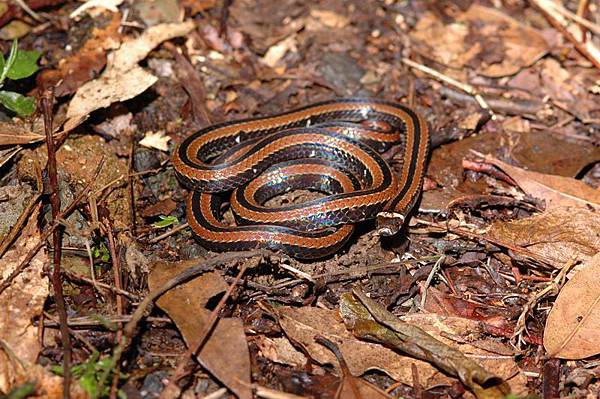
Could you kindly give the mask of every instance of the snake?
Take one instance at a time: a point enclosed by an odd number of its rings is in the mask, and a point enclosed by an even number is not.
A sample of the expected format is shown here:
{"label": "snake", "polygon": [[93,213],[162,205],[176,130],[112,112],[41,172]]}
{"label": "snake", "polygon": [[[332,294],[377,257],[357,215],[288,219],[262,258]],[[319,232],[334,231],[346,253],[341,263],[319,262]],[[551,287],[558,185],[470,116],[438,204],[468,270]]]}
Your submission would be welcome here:
{"label": "snake", "polygon": [[[179,181],[190,190],[186,202],[187,221],[196,237],[206,249],[218,251],[240,251],[260,248],[282,252],[299,259],[315,259],[332,255],[341,249],[353,234],[357,223],[367,220],[375,220],[377,234],[391,237],[399,232],[421,193],[430,144],[429,129],[424,117],[413,108],[399,103],[373,98],[342,98],[313,104],[297,109],[273,115],[217,123],[198,130],[184,139],[173,152],[172,163]],[[267,205],[273,198],[294,190],[306,190],[321,193],[320,198],[308,199],[301,203],[288,203],[271,206]],[[224,220],[227,203],[236,222]],[[393,169],[386,160],[391,153],[397,163]]]}

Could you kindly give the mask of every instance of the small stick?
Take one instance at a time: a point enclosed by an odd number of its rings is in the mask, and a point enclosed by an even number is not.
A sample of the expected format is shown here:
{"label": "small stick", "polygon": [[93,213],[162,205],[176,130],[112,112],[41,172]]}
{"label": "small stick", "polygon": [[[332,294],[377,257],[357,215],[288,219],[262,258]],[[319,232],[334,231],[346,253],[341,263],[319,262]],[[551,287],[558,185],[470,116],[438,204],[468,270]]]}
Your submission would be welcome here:
{"label": "small stick", "polygon": [[131,134],[131,140],[129,157],[128,162],[128,184],[129,194],[130,216],[132,224],[132,236],[136,236],[137,227],[136,214],[135,199],[134,180],[133,176],[134,170],[135,142],[135,134],[133,131]]}
{"label": "small stick", "polygon": [[92,185],[95,181],[101,170],[104,164],[104,159],[102,159],[97,168],[94,174],[94,177],[82,191],[60,215],[53,221],[52,225],[43,232],[37,245],[33,248],[32,248],[19,265],[11,274],[0,283],[0,294],[2,294],[11,284],[14,279],[27,267],[29,263],[42,247],[46,245],[46,241],[61,224],[61,220],[75,210],[78,205],[88,194]]}
{"label": "small stick", "polygon": [[181,357],[175,370],[171,375],[168,385],[163,392],[168,392],[172,389],[174,384],[185,375],[185,367],[189,359],[198,354],[210,336],[217,322],[219,313],[224,306],[247,269],[247,263],[243,263],[234,281],[229,286],[227,290],[211,314],[203,329],[199,335],[200,337],[195,345],[189,347],[187,351]]}
{"label": "small stick", "polygon": [[472,96],[473,96],[481,108],[488,110],[491,114],[493,119],[497,118],[489,105],[472,85],[460,82],[431,68],[421,64],[415,62],[407,58],[402,58],[402,62],[411,67],[434,77],[443,82],[447,83],[460,89]]}
{"label": "small stick", "polygon": [[[118,290],[122,290],[120,260],[112,230],[112,224],[106,219],[105,226],[107,233],[113,268],[114,274],[114,285]],[[117,361],[115,365],[115,373],[114,371],[110,392],[110,398],[113,399],[117,397],[117,388],[120,372],[120,365]],[[123,315],[123,299],[121,295],[116,295],[117,316]],[[123,334],[123,324],[119,322],[117,324],[118,328],[116,336],[117,343],[121,341]]]}
{"label": "small stick", "polygon": [[[71,372],[70,370],[72,349],[67,321],[65,302],[62,289],[61,267],[62,241],[62,228],[56,228],[53,232],[53,271],[51,277],[60,325],[61,339],[63,347],[63,398],[68,399],[70,396]],[[50,201],[51,205],[53,222],[57,220],[60,214],[60,199],[59,195],[56,156],[56,151],[53,134],[53,112],[52,108],[54,101],[53,87],[44,92],[41,101],[46,137],[47,150],[48,154],[47,168],[49,180]]]}

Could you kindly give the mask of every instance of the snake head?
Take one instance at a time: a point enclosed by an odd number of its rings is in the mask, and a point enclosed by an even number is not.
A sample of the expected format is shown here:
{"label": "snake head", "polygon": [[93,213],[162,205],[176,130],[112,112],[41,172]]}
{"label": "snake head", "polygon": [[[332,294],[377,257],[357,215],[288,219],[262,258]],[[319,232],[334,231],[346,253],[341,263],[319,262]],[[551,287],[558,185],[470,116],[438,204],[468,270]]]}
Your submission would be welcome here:
{"label": "snake head", "polygon": [[404,224],[405,218],[403,214],[395,212],[384,211],[377,214],[377,233],[382,236],[392,236],[398,233]]}

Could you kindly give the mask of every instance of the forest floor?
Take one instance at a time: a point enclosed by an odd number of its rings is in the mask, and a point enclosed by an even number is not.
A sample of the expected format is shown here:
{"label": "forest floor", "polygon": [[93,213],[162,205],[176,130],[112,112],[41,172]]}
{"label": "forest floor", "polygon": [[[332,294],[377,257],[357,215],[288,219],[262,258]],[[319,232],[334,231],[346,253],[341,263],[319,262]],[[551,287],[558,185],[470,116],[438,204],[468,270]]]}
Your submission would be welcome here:
{"label": "forest floor", "polygon": [[[28,12],[18,3],[1,3],[0,32],[4,86],[0,102],[12,110],[0,113],[0,392],[11,397],[60,397],[67,385],[72,397],[183,398],[407,398],[600,397],[600,96],[600,8],[596,2],[537,0],[526,1],[264,0],[156,0],[79,2],[59,0],[30,0]],[[421,197],[399,235],[380,238],[372,221],[360,222],[346,246],[322,260],[298,260],[276,251],[211,252],[197,241],[186,221],[187,190],[178,180],[171,161],[174,150],[190,134],[217,122],[276,114],[318,102],[344,97],[369,97],[402,103],[420,112],[429,126],[432,144]],[[299,203],[322,195],[301,189],[273,198],[271,206]],[[388,162],[396,172],[406,160],[392,154]],[[20,51],[13,64],[8,54],[15,37]],[[26,72],[28,59],[40,66]]]}

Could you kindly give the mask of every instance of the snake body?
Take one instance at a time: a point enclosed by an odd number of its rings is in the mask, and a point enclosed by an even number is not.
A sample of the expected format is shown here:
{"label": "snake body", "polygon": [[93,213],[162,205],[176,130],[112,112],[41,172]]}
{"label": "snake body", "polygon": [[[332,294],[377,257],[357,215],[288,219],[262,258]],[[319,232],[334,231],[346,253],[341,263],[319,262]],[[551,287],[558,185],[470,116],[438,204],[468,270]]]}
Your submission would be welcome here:
{"label": "snake body", "polygon": [[[209,250],[245,250],[259,247],[282,251],[297,258],[317,258],[333,254],[351,237],[356,222],[376,218],[378,231],[382,235],[392,235],[398,232],[421,191],[429,145],[429,134],[426,122],[420,114],[404,105],[376,99],[351,98],[322,102],[281,114],[216,124],[200,130],[186,138],[177,148],[173,157],[173,164],[179,180],[191,190],[187,200],[187,219],[195,235]],[[263,205],[270,199],[289,190],[308,189],[327,194],[324,198],[274,208]],[[399,148],[400,169],[395,173],[380,154],[393,148]],[[222,205],[225,199],[230,203],[237,225],[233,226],[222,220]],[[227,200],[223,195],[231,192],[231,197]]]}

